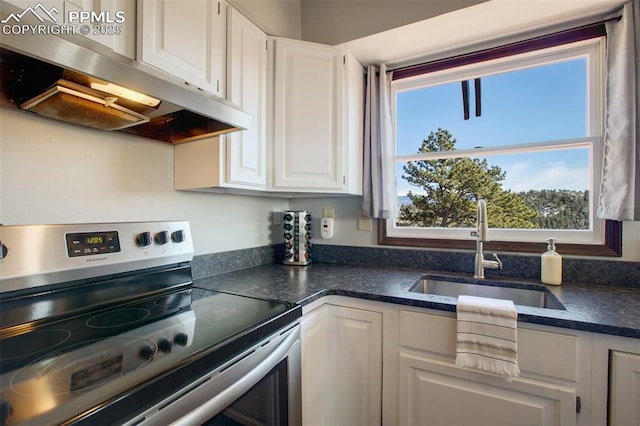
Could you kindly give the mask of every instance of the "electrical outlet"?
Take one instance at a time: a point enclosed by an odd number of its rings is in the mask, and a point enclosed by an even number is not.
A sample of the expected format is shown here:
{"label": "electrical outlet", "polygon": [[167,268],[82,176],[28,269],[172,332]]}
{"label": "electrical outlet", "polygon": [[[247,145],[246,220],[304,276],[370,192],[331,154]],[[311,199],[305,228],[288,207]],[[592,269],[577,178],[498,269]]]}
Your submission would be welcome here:
{"label": "electrical outlet", "polygon": [[334,218],[334,209],[332,208],[323,208],[323,217],[330,218]]}
{"label": "electrical outlet", "polygon": [[370,217],[365,216],[360,212],[358,220],[358,230],[363,231],[372,231],[373,226],[372,225],[373,219]]}

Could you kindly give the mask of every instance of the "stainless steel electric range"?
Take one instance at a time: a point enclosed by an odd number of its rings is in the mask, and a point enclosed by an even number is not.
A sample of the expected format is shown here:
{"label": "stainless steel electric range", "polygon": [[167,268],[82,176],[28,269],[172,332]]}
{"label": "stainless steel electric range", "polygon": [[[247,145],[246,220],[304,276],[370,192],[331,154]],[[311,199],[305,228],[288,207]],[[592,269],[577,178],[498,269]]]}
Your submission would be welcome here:
{"label": "stainless steel electric range", "polygon": [[0,425],[90,424],[95,425],[134,424],[300,424],[300,366],[299,319],[302,309],[296,305],[194,288],[191,273],[193,246],[188,222],[101,223],[99,224],[8,226],[0,227]]}

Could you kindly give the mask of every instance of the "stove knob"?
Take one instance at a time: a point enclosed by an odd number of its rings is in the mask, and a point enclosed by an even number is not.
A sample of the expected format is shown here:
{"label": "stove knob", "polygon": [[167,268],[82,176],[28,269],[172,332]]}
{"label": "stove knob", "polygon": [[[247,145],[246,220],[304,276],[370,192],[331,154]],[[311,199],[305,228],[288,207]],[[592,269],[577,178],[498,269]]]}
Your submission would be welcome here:
{"label": "stove knob", "polygon": [[149,345],[147,345],[142,348],[139,353],[139,356],[143,359],[147,361],[151,360],[154,357],[155,351],[153,347]]}
{"label": "stove knob", "polygon": [[180,243],[185,241],[185,234],[183,230],[176,230],[178,231],[174,231],[171,235],[171,240],[175,243]]}
{"label": "stove knob", "polygon": [[2,400],[0,403],[0,425],[4,425],[8,424],[9,416],[10,418],[13,413],[13,408],[11,404],[9,402]]}
{"label": "stove knob", "polygon": [[162,352],[167,354],[171,352],[173,344],[169,340],[162,338],[164,339],[159,340],[158,343],[158,349]]}
{"label": "stove knob", "polygon": [[168,243],[169,241],[169,235],[168,231],[162,231],[158,233],[156,233],[154,239],[156,244],[160,245],[164,245]]}
{"label": "stove knob", "polygon": [[149,232],[142,232],[136,236],[136,240],[135,241],[137,246],[140,247],[146,247],[150,245],[151,243],[151,233]]}
{"label": "stove knob", "polygon": [[185,333],[179,333],[174,336],[174,343],[180,346],[186,346],[188,342],[188,335]]}
{"label": "stove knob", "polygon": [[9,250],[7,246],[3,244],[0,244],[0,260],[6,258],[7,255]]}

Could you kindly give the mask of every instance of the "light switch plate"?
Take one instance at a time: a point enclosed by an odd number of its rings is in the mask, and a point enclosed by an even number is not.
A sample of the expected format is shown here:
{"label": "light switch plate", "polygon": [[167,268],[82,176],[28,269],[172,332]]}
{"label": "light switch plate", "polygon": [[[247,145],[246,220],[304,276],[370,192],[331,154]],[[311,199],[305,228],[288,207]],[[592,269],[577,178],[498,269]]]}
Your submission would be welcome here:
{"label": "light switch plate", "polygon": [[332,208],[323,208],[323,213],[322,217],[332,218],[336,217],[334,215],[334,209]]}
{"label": "light switch plate", "polygon": [[358,230],[363,231],[372,231],[372,223],[373,221],[371,217],[364,216],[361,211],[358,220]]}

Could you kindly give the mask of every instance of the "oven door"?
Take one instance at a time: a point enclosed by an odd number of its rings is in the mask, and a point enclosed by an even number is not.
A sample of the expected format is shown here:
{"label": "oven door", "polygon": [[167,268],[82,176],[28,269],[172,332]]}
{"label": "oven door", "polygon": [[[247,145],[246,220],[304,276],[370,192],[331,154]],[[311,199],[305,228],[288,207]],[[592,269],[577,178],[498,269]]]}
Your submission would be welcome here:
{"label": "oven door", "polygon": [[210,371],[188,386],[175,392],[173,396],[158,403],[144,413],[129,421],[126,425],[151,425],[164,424],[187,425],[237,425],[301,425],[300,326],[296,326],[275,334],[253,346],[214,370]]}

